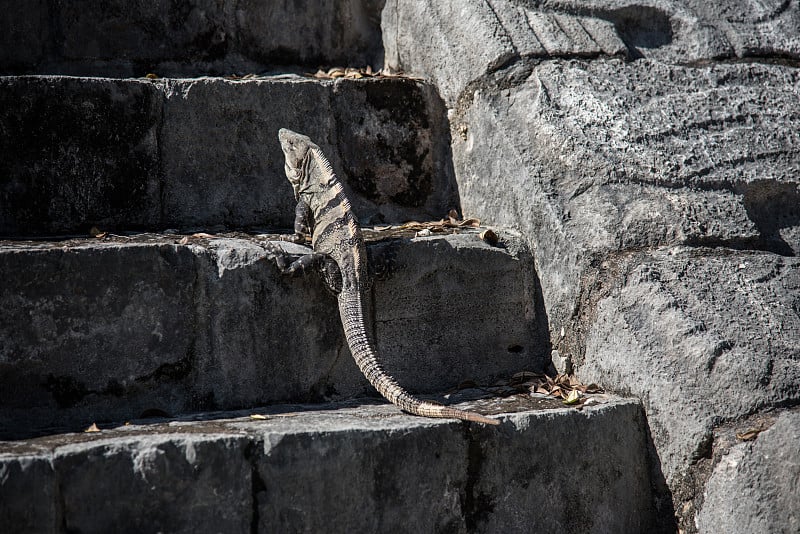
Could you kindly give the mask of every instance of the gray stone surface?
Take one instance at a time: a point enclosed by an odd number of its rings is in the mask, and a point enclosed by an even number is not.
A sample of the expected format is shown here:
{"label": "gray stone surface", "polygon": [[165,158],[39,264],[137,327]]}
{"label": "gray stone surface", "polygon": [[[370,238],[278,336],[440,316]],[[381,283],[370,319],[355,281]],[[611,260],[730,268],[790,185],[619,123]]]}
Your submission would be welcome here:
{"label": "gray stone surface", "polygon": [[225,226],[236,227],[293,227],[294,201],[285,177],[276,131],[285,126],[306,133],[318,142],[350,187],[356,212],[365,220],[401,222],[410,219],[438,219],[458,205],[443,107],[431,85],[403,78],[323,81],[293,76],[237,81],[214,78],[150,81],[36,76],[0,78],[0,148],[6,156],[0,164],[0,235],[26,235],[86,232],[94,225],[102,229],[151,229]]}
{"label": "gray stone surface", "polygon": [[[515,532],[557,529],[566,532],[657,532],[664,528],[641,511],[651,507],[655,481],[651,481],[647,463],[639,461],[648,451],[646,434],[632,434],[631,429],[646,428],[642,412],[629,405],[613,406],[614,417],[601,422],[600,412],[591,411],[578,415],[572,412],[569,422],[564,422],[560,412],[547,412],[534,421],[520,414],[513,414],[508,417],[525,440],[510,441],[500,433],[481,432],[479,438],[471,442],[473,466],[478,478],[474,488],[475,504],[472,518],[478,530],[486,532]],[[575,472],[574,479],[568,482],[556,475],[552,467],[558,465],[570,466]],[[534,462],[508,462],[509,457],[520,460],[528,457],[536,450]],[[577,440],[585,448],[577,454],[570,448]]]}
{"label": "gray stone surface", "polygon": [[[766,253],[748,252],[720,253],[710,249],[672,248],[605,261],[603,268],[614,275],[598,280],[591,303],[584,306],[593,316],[587,337],[585,357],[576,363],[577,374],[585,381],[620,385],[643,399],[666,479],[677,484],[685,474],[687,466],[707,454],[713,428],[723,422],[737,420],[765,408],[796,404],[800,399],[800,353],[796,340],[800,338],[800,260]],[[798,461],[798,448],[790,453]]]}
{"label": "gray stone surface", "polygon": [[[56,427],[90,424],[92,420],[122,420],[146,414],[173,414],[204,409],[227,409],[283,401],[305,401],[375,394],[354,364],[343,339],[335,301],[314,273],[304,278],[284,278],[265,257],[263,238],[191,238],[187,245],[177,244],[182,236],[143,237],[126,239],[4,244],[0,249],[0,271],[6,287],[0,295],[0,426],[5,437]],[[413,392],[443,391],[467,379],[486,383],[524,369],[543,369],[548,352],[545,332],[532,304],[537,295],[531,255],[514,236],[505,236],[506,249],[491,247],[472,234],[388,241],[370,246],[370,254],[384,271],[374,288],[379,353],[388,371]],[[481,328],[455,327],[480,323]]]}
{"label": "gray stone surface", "polygon": [[166,0],[138,1],[26,2],[23,10],[19,3],[3,0],[1,20],[0,73],[25,74],[36,73],[128,77],[154,72],[162,76],[246,73],[282,66],[305,65],[316,70],[317,65],[381,66],[382,58],[380,23],[381,0],[350,0],[336,3],[231,1],[193,0],[177,4]]}
{"label": "gray stone surface", "polygon": [[800,480],[800,458],[797,451],[800,440],[800,412],[783,413],[771,428],[760,434],[755,441],[742,443],[732,448],[716,466],[706,487],[703,507],[697,517],[698,531],[705,534],[741,531],[756,533],[790,534],[800,530],[800,494],[796,491]]}
{"label": "gray stone surface", "polygon": [[160,213],[159,199],[160,177],[158,133],[162,111],[162,94],[156,86],[146,81],[79,79],[60,77],[0,77],[0,150],[4,155],[0,164],[0,234],[28,234],[41,232],[88,231],[92,225],[106,226],[124,224],[129,228],[137,228],[158,220]]}
{"label": "gray stone surface", "polygon": [[[501,399],[476,401],[484,411],[503,411],[500,427],[484,428],[453,421],[427,419],[402,414],[386,404],[354,406],[283,406],[264,411],[265,420],[250,420],[246,414],[208,414],[200,419],[115,427],[91,434],[69,434],[19,442],[0,442],[0,514],[7,532],[23,532],[31,495],[57,480],[61,498],[42,500],[60,520],[37,530],[41,532],[76,531],[265,532],[296,531],[360,532],[402,529],[419,532],[496,532],[503,529],[583,529],[595,532],[651,532],[655,525],[645,447],[621,448],[619,442],[642,445],[647,437],[640,403],[602,395],[597,404],[582,409],[531,410],[524,400]],[[51,468],[46,474],[18,468],[32,458]],[[597,477],[602,483],[588,483],[586,476]],[[618,513],[620,503],[625,503],[625,513]]]}
{"label": "gray stone surface", "polygon": [[[0,476],[0,517],[4,517],[4,531],[10,533],[37,532],[137,532],[156,531],[179,532],[245,532],[250,526],[252,510],[251,469],[246,450],[250,443],[240,433],[222,430],[193,432],[167,428],[160,432],[144,427],[131,426],[101,434],[68,434],[19,443],[7,442],[0,444],[0,471],[5,470],[5,476]],[[31,463],[44,469],[31,470]]]}
{"label": "gray stone surface", "polygon": [[534,247],[553,339],[574,327],[574,310],[583,275],[593,259],[614,251],[672,243],[705,244],[765,249],[788,255],[800,251],[797,230],[800,226],[800,173],[800,123],[794,111],[800,79],[797,69],[753,64],[680,67],[644,60],[628,63],[616,60],[588,62],[556,60],[533,67],[519,66],[476,91],[468,108],[455,117],[453,151],[463,211],[494,223],[519,227]]}
{"label": "gray stone surface", "polygon": [[126,410],[131,418],[150,407],[168,411],[191,402],[184,383],[198,357],[197,335],[198,271],[192,249],[169,244],[136,246],[91,244],[75,247],[53,245],[47,247],[3,246],[0,259],[4,290],[2,294],[0,364],[3,385],[0,389],[0,417],[4,435],[31,426],[75,422],[75,416],[105,419]]}
{"label": "gray stone surface", "polygon": [[[534,252],[556,361],[561,370],[574,365],[582,379],[641,396],[682,531],[696,532],[695,510],[711,518],[724,515],[730,504],[716,507],[723,497],[703,505],[702,492],[720,453],[720,426],[798,404],[799,288],[796,257],[800,252],[800,127],[796,111],[799,92],[800,8],[793,2],[596,1],[535,2],[503,0],[438,3],[422,0],[388,3],[383,15],[386,63],[433,80],[449,109],[455,169],[463,212],[497,225],[519,228]],[[771,496],[771,487],[759,480],[752,488],[753,495]],[[785,517],[775,530],[794,528]]]}
{"label": "gray stone surface", "polygon": [[53,468],[52,458],[38,450],[33,450],[24,443],[19,444],[0,442],[0,522],[3,526],[4,531],[11,534],[56,532],[60,519],[57,503],[58,488]]}
{"label": "gray stone surface", "polygon": [[791,60],[800,59],[800,10],[794,3],[777,0],[768,1],[740,0],[733,2],[597,0],[570,0],[541,3],[522,0],[468,0],[461,2],[432,2],[428,0],[389,0],[383,12],[383,39],[387,65],[422,75],[433,80],[440,90],[445,101],[452,106],[470,83],[515,60],[619,56],[631,59],[648,58],[671,63],[687,63],[713,59],[774,57]]}

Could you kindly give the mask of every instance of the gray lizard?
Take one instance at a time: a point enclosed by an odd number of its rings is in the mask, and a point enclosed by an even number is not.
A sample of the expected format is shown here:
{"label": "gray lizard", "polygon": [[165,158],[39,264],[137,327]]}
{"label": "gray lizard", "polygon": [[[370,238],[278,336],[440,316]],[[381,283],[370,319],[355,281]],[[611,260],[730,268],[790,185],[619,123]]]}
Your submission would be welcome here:
{"label": "gray lizard", "polygon": [[311,235],[313,252],[289,263],[278,245],[269,249],[283,273],[291,273],[313,267],[319,268],[327,285],[337,296],[340,316],[349,348],[359,368],[371,384],[388,400],[406,412],[420,416],[458,419],[486,424],[497,425],[499,421],[474,413],[419,400],[405,390],[383,370],[377,359],[375,348],[366,328],[365,314],[368,276],[366,250],[359,222],[330,163],[318,147],[309,137],[282,128],[279,132],[279,140],[285,156],[285,173],[293,188],[297,203],[294,241],[303,241],[306,235]]}

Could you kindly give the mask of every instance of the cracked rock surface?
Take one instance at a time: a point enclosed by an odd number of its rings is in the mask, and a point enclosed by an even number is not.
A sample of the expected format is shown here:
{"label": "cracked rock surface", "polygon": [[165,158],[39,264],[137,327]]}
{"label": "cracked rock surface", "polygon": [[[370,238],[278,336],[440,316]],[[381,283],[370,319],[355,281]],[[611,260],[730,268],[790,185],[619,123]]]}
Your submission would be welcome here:
{"label": "cracked rock surface", "polygon": [[[645,423],[639,401],[609,396],[593,407],[534,410],[499,405],[501,425],[485,429],[455,421],[426,419],[402,414],[389,404],[280,406],[258,411],[259,420],[248,417],[252,412],[200,414],[193,418],[146,424],[141,421],[96,432],[44,437],[24,442],[0,442],[0,521],[19,532],[150,530],[155,524],[165,531],[275,532],[284,531],[376,532],[401,527],[420,532],[490,532],[553,528],[566,531],[646,532],[652,524]],[[576,463],[581,467],[582,476],[570,476]],[[604,480],[604,485],[585,484],[587,479]],[[519,459],[537,457],[536,464],[526,463]],[[615,446],[621,441],[631,445],[630,449]],[[626,513],[619,513],[618,505],[625,502]],[[493,400],[480,406],[491,411]]]}
{"label": "cracked rock surface", "polygon": [[[339,399],[375,394],[355,365],[344,341],[334,296],[328,293],[316,271],[296,278],[282,276],[263,250],[270,236],[187,238],[183,244],[180,236],[145,234],[137,236],[59,241],[0,243],[0,270],[6,289],[0,296],[0,440],[87,426],[93,421],[121,420],[147,413],[174,414],[213,409],[230,409],[283,401]],[[538,297],[531,254],[517,236],[504,235],[503,248],[489,246],[474,231],[460,234],[379,241],[369,245],[370,260],[384,268],[373,288],[375,301],[381,303],[370,319],[384,367],[413,393],[444,391],[468,379],[487,385],[521,370],[543,371],[546,364],[546,330],[530,303]],[[481,328],[452,328],[452,324],[481,324]]]}
{"label": "cracked rock surface", "polygon": [[[724,426],[786,411],[800,404],[800,285],[796,259],[800,251],[800,70],[800,7],[796,2],[739,0],[731,2],[658,1],[552,1],[482,0],[440,3],[421,1],[388,2],[382,16],[387,63],[434,80],[449,110],[455,171],[464,214],[520,229],[534,254],[557,365],[575,368],[579,378],[642,397],[668,491],[663,502],[673,499],[675,526],[686,532],[717,532],[714,522],[743,499],[717,482],[723,478],[741,480],[736,464],[766,474],[771,468],[755,446],[735,449],[743,461],[713,470],[728,449],[721,445]],[[783,476],[773,485],[759,474],[748,490],[759,518],[745,523],[760,532],[792,532],[791,501],[768,498],[776,491],[795,492]],[[799,461],[796,446],[784,456],[792,466]]]}

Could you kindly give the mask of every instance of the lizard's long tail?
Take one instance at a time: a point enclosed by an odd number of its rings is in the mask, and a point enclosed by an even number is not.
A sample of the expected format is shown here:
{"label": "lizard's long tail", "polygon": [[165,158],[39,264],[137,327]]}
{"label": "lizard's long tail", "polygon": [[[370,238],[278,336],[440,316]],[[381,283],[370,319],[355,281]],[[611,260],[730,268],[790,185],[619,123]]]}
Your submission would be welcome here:
{"label": "lizard's long tail", "polygon": [[419,400],[406,391],[390,376],[382,368],[377,360],[373,345],[366,332],[363,299],[361,292],[344,290],[338,296],[340,314],[347,342],[358,366],[364,375],[382,396],[403,410],[415,415],[438,418],[450,418],[476,422],[492,425],[498,425],[500,421],[474,413]]}

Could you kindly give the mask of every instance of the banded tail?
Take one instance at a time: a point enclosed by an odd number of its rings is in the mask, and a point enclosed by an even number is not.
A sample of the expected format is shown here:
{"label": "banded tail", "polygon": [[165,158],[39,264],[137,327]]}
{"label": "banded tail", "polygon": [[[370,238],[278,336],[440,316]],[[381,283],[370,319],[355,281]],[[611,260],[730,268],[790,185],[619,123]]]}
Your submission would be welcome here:
{"label": "banded tail", "polygon": [[376,358],[376,353],[365,328],[364,309],[361,290],[345,290],[338,294],[338,305],[346,339],[357,365],[364,375],[382,396],[403,410],[414,415],[436,418],[451,418],[491,425],[499,425],[501,421],[483,416],[479,414],[419,400],[406,391],[389,375],[383,370]]}

